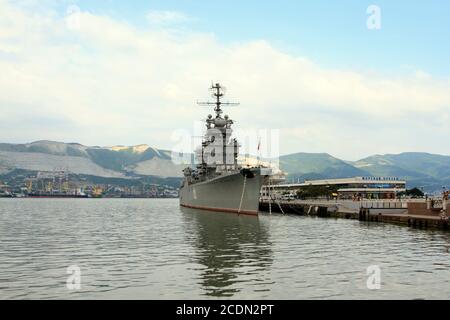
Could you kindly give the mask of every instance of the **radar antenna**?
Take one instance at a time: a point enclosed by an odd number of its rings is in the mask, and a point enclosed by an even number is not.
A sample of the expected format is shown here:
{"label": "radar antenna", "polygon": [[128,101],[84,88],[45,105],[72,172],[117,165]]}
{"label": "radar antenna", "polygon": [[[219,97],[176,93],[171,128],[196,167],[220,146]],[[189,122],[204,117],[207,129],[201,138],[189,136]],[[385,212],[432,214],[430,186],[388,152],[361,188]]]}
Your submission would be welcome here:
{"label": "radar antenna", "polygon": [[216,112],[216,118],[220,118],[220,116],[223,112],[221,108],[222,105],[232,106],[236,106],[240,104],[239,103],[231,102],[222,102],[221,99],[225,94],[224,92],[226,88],[222,87],[218,82],[214,85],[213,83],[210,89],[212,92],[212,96],[216,98],[216,102],[197,102],[198,105],[205,106],[215,105],[214,111]]}

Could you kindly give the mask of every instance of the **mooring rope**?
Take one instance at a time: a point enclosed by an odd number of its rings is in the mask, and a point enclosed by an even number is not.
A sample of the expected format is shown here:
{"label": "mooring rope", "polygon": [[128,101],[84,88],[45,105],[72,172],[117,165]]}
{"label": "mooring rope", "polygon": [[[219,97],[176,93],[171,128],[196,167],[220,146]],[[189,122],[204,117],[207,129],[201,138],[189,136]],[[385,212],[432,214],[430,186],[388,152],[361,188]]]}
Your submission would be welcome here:
{"label": "mooring rope", "polygon": [[271,192],[271,180],[269,177],[269,189],[268,193],[269,199],[269,214],[271,215],[272,212],[271,207],[271,201],[272,197]]}
{"label": "mooring rope", "polygon": [[298,210],[292,206],[288,204],[289,208],[294,211],[298,214],[303,214],[305,213]]}
{"label": "mooring rope", "polygon": [[285,213],[282,208],[278,200],[276,198],[275,202],[276,201],[279,207],[281,212],[283,213],[281,214],[285,214]]}
{"label": "mooring rope", "polygon": [[244,179],[243,188],[241,196],[240,203],[238,211],[238,214],[240,214],[241,209],[244,195],[246,187],[247,176],[245,175],[244,174]]}

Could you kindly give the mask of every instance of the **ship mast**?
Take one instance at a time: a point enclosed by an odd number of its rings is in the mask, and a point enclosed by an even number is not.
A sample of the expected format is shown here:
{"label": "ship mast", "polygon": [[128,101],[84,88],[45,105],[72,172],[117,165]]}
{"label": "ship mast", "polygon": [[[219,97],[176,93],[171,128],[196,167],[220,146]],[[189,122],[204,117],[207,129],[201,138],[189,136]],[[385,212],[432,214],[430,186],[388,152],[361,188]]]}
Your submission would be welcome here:
{"label": "ship mast", "polygon": [[216,118],[221,118],[221,115],[223,112],[221,108],[222,105],[235,106],[239,105],[239,103],[233,102],[222,102],[221,99],[225,94],[224,91],[224,87],[223,87],[218,83],[211,85],[210,89],[212,92],[212,96],[216,98],[216,102],[198,102],[198,105],[206,106],[215,105],[214,111],[216,112]]}

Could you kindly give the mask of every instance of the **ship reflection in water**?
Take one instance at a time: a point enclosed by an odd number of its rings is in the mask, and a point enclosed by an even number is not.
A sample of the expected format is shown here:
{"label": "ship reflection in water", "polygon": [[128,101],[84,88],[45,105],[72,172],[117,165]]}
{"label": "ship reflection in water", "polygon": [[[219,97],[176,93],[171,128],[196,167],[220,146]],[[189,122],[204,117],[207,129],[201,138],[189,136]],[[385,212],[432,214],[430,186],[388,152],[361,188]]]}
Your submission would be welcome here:
{"label": "ship reflection in water", "polygon": [[[258,299],[450,299],[450,233],[441,231],[422,230],[393,225],[371,223],[342,219],[329,219],[277,214],[253,216],[180,209],[178,199],[0,199],[0,299],[200,299],[211,298]],[[68,290],[66,286],[68,266],[79,265],[81,272],[81,290]],[[381,269],[381,290],[368,290],[366,268],[374,265]]]}
{"label": "ship reflection in water", "polygon": [[[196,246],[197,253],[192,261],[205,267],[200,273],[200,284],[207,296],[222,297],[230,297],[244,290],[246,281],[252,284],[251,292],[260,292],[269,291],[268,286],[271,282],[270,277],[270,269],[273,259],[267,226],[261,223],[258,217],[243,215],[238,216],[228,213],[207,212],[195,209],[181,208],[183,214],[184,222],[193,225],[194,239],[187,239]],[[261,283],[261,290],[257,289],[256,283]]]}

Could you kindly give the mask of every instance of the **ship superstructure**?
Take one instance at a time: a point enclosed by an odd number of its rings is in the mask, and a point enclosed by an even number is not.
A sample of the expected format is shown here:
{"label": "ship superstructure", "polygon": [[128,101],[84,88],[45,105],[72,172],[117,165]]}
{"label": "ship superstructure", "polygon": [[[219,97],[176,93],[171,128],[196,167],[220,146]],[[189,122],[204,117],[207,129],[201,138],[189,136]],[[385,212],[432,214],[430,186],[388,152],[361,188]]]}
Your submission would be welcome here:
{"label": "ship superstructure", "polygon": [[239,144],[237,140],[232,137],[232,129],[233,121],[227,115],[223,115],[222,105],[238,105],[238,103],[222,102],[224,91],[220,84],[216,83],[210,87],[215,101],[199,103],[201,105],[214,105],[215,116],[208,114],[206,121],[206,131],[200,147],[195,150],[195,156],[196,164],[195,168],[188,167],[183,170],[184,179],[180,188],[180,206],[216,211],[231,212],[256,215],[258,211],[260,191],[262,185],[270,173],[270,169],[257,166],[250,168],[244,168],[238,164]]}

